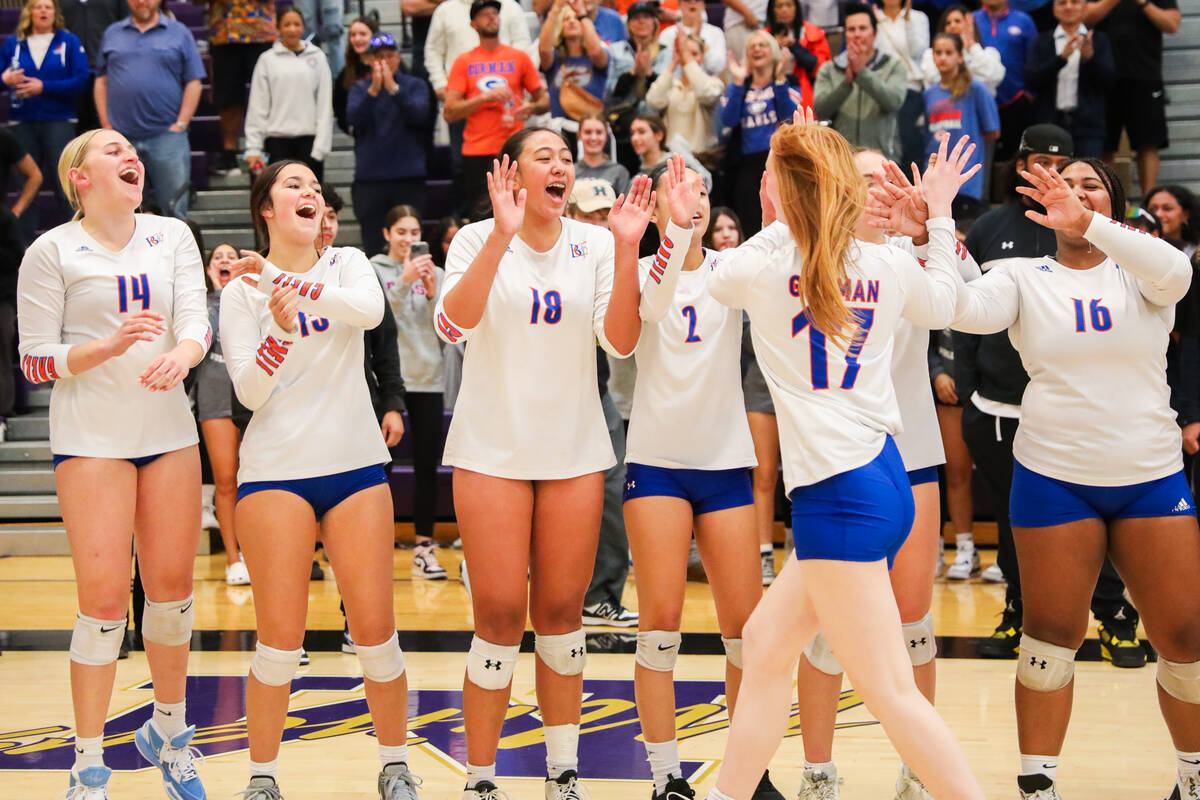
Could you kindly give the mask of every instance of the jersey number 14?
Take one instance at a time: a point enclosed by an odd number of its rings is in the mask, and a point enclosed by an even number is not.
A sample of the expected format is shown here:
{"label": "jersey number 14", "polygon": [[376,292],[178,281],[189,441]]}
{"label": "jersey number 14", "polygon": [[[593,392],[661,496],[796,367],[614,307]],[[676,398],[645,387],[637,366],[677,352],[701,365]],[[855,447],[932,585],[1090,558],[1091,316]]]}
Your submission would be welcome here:
{"label": "jersey number 14", "polygon": [[131,303],[141,302],[141,310],[148,310],[150,303],[150,292],[147,273],[134,276],[128,276],[120,275],[116,276],[118,291],[119,313],[127,313]]}
{"label": "jersey number 14", "polygon": [[[829,389],[827,349],[827,340],[826,335],[810,324],[807,309],[792,318],[792,333],[793,339],[805,330],[809,331],[810,349],[811,383],[814,389]],[[858,359],[874,321],[874,309],[854,308],[849,309],[858,326],[845,355],[846,369],[839,388],[848,390],[853,389],[860,370]]]}

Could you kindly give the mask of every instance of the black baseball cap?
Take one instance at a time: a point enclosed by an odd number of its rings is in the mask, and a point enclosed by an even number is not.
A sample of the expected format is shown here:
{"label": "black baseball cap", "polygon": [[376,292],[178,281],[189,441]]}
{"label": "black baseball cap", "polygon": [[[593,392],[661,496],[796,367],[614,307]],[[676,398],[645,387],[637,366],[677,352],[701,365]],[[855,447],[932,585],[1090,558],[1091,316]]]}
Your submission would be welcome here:
{"label": "black baseball cap", "polygon": [[659,3],[646,0],[640,0],[629,7],[627,11],[626,18],[631,19],[636,16],[643,15],[647,15],[657,18],[659,14]]}
{"label": "black baseball cap", "polygon": [[1023,156],[1033,153],[1040,153],[1052,155],[1069,157],[1073,156],[1073,141],[1071,136],[1065,129],[1053,124],[1045,123],[1030,126],[1024,130],[1018,147],[1017,156]]}
{"label": "black baseball cap", "polygon": [[501,4],[499,0],[474,0],[471,5],[470,10],[470,18],[473,20],[478,13],[484,9],[489,7],[493,8],[499,12],[501,9]]}

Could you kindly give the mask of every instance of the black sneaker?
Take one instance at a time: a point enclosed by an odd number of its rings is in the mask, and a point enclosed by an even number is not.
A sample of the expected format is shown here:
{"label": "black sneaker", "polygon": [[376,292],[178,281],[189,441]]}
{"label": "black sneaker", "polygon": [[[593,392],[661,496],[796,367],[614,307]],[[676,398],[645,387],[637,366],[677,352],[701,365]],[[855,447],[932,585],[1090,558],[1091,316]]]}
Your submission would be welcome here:
{"label": "black sneaker", "polygon": [[310,665],[311,661],[309,654],[306,648],[301,648],[301,655],[299,661],[299,666],[306,666]]}
{"label": "black sneaker", "polygon": [[226,176],[239,174],[240,170],[236,153],[231,150],[222,150],[213,165],[211,172],[214,175],[222,175]]}
{"label": "black sneaker", "polygon": [[619,604],[613,604],[606,601],[593,605],[583,607],[582,625],[590,626],[634,627],[638,625],[639,618],[638,613],[627,609]]}
{"label": "black sneaker", "polygon": [[314,581],[324,580],[325,574],[317,559],[313,558],[310,576],[310,579]]}
{"label": "black sneaker", "polygon": [[684,778],[676,778],[670,777],[662,793],[657,793],[652,791],[652,800],[694,800],[695,796],[695,792]]}
{"label": "black sneaker", "polygon": [[982,641],[979,647],[979,653],[982,658],[1001,659],[1014,659],[1018,656],[1022,625],[1022,611],[1013,600],[1007,600],[1000,622],[990,637]]}
{"label": "black sneaker", "polygon": [[1122,606],[1113,617],[1098,620],[1098,628],[1102,658],[1121,668],[1139,668],[1145,666],[1147,658],[1137,634],[1137,618],[1128,614],[1126,606]]}
{"label": "black sneaker", "polygon": [[756,788],[751,796],[751,800],[787,800],[772,783],[769,778],[769,771],[765,770]]}
{"label": "black sneaker", "polygon": [[1017,780],[1021,800],[1061,800],[1052,779],[1045,775],[1040,774],[1018,775]]}

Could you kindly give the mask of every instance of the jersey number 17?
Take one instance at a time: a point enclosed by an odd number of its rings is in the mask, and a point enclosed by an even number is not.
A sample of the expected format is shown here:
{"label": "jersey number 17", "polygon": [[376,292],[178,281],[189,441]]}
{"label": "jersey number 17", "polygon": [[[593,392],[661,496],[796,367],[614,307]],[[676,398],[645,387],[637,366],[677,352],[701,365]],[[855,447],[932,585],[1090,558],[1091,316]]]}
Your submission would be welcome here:
{"label": "jersey number 17", "polygon": [[[792,319],[792,333],[793,339],[805,330],[809,332],[810,350],[811,383],[814,389],[829,389],[827,349],[827,339],[824,333],[815,328],[810,322],[807,308]],[[849,310],[857,323],[857,327],[845,356],[846,369],[839,387],[847,390],[853,389],[860,370],[858,359],[874,321],[874,309],[853,308]]]}

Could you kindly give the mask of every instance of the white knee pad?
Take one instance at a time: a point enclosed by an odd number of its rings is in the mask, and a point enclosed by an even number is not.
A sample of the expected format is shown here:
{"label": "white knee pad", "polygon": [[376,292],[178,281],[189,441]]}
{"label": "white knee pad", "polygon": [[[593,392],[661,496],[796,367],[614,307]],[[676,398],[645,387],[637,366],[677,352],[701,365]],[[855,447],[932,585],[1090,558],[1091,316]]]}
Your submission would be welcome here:
{"label": "white knee pad", "polygon": [[804,653],[811,665],[821,672],[831,676],[841,675],[844,671],[823,632],[818,632],[805,648]]}
{"label": "white knee pad", "polygon": [[70,644],[70,659],[77,663],[90,666],[104,666],[115,662],[118,658],[127,623],[125,619],[113,620],[99,620],[78,612]]}
{"label": "white knee pad", "polygon": [[681,640],[681,633],[677,631],[650,630],[637,632],[637,639],[635,661],[644,668],[659,672],[669,672],[673,670],[678,657]]}
{"label": "white knee pad", "polygon": [[289,684],[297,671],[303,652],[302,648],[288,651],[276,649],[266,645],[260,641],[256,645],[255,655],[252,660],[250,669],[252,674],[262,683],[269,686],[283,686]]}
{"label": "white knee pad", "polygon": [[398,634],[394,631],[391,637],[379,645],[367,646],[356,644],[356,652],[365,678],[377,683],[387,683],[400,677],[405,671],[406,667],[403,653],[398,642]]}
{"label": "white knee pad", "polygon": [[1034,638],[1027,634],[1023,634],[1020,643],[1020,652],[1017,673],[1017,681],[1023,686],[1034,691],[1045,692],[1056,691],[1068,685],[1073,678],[1076,650],[1051,644]]}
{"label": "white knee pad", "polygon": [[178,646],[190,642],[194,618],[193,597],[190,596],[182,600],[165,602],[156,602],[146,599],[141,627],[143,640],[166,646]]}
{"label": "white knee pad", "polygon": [[1158,661],[1157,676],[1157,681],[1167,693],[1183,702],[1194,704],[1200,704],[1200,662],[1182,663],[1168,661],[1160,656]]}
{"label": "white knee pad", "polygon": [[932,612],[928,612],[920,621],[902,624],[903,634],[911,661],[914,666],[920,666],[928,663],[935,658],[937,651],[934,630]]}
{"label": "white knee pad", "polygon": [[742,669],[742,638],[734,638],[730,639],[722,637],[721,641],[725,650],[727,661],[734,667],[738,669]]}
{"label": "white knee pad", "polygon": [[473,637],[467,660],[467,676],[470,682],[485,690],[497,690],[506,688],[512,680],[520,645],[506,646],[493,644],[482,639],[477,635]]}
{"label": "white knee pad", "polygon": [[566,676],[571,676],[581,674],[586,664],[586,636],[584,630],[581,628],[569,633],[558,635],[550,635],[536,634],[535,639],[535,652],[540,659],[556,673]]}

